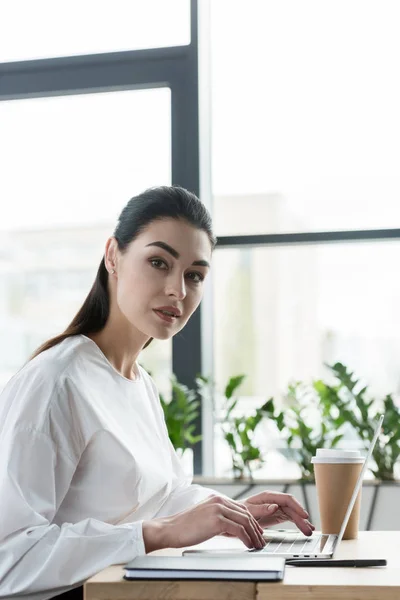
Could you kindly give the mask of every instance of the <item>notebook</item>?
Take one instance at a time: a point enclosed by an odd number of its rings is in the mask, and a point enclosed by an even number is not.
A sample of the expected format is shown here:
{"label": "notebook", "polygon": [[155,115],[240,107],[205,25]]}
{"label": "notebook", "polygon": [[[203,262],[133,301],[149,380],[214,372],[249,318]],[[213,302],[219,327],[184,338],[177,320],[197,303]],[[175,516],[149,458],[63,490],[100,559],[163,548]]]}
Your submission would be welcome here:
{"label": "notebook", "polygon": [[[267,541],[267,545],[262,549],[240,550],[234,550],[232,555],[249,554],[255,556],[265,555],[270,556],[279,556],[289,559],[288,565],[290,562],[290,558],[297,559],[332,559],[341,541],[353,508],[360,490],[366,469],[380,432],[384,417],[381,414],[366,455],[362,469],[357,480],[342,523],[339,534],[327,534],[315,533],[309,537],[305,536],[300,532],[288,532],[272,530],[265,532],[265,537]],[[185,556],[196,555],[194,554],[205,556],[210,555],[222,557],[227,554],[227,550],[210,550],[194,549],[183,552]]]}
{"label": "notebook", "polygon": [[254,556],[242,553],[231,557],[221,557],[217,560],[212,556],[204,557],[200,560],[195,556],[190,557],[150,555],[137,557],[125,566],[125,580],[205,580],[254,581],[281,581],[284,575],[285,565],[285,559],[277,556]]}

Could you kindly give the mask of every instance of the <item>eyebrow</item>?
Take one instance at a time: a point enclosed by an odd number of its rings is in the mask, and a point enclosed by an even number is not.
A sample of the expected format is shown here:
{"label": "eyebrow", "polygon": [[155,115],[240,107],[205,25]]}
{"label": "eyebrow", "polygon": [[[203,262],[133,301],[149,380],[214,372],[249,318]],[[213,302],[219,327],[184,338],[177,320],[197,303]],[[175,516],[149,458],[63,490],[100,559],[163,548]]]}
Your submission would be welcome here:
{"label": "eyebrow", "polygon": [[[180,254],[173,248],[168,244],[164,242],[160,241],[156,241],[146,245],[148,246],[145,247],[152,246],[156,246],[163,249],[173,256],[177,260],[180,256]],[[210,265],[208,261],[204,260],[197,260],[192,263],[192,266],[197,266],[210,267]]]}

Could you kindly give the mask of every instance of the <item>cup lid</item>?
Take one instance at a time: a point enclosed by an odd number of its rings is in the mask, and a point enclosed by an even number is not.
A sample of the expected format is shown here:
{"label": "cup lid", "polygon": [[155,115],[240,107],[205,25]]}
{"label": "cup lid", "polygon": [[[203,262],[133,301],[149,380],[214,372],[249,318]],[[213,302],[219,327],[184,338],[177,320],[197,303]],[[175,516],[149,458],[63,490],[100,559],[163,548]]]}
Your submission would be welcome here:
{"label": "cup lid", "polygon": [[334,449],[330,449],[320,448],[322,449],[317,449],[316,454],[312,459],[312,463],[362,463],[364,460],[359,450]]}

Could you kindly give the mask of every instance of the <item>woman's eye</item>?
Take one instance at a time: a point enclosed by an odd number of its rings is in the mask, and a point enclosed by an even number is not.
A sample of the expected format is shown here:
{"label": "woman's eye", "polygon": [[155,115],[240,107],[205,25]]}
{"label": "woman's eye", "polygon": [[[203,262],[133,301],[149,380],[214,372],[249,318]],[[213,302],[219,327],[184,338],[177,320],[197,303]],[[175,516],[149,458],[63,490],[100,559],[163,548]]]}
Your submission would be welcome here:
{"label": "woman's eye", "polygon": [[204,280],[204,276],[201,273],[197,272],[190,272],[192,273],[188,273],[188,276],[192,281],[196,283],[200,283]]}
{"label": "woman's eye", "polygon": [[167,264],[161,259],[151,259],[150,262],[153,267],[159,269],[165,269],[167,268]]}

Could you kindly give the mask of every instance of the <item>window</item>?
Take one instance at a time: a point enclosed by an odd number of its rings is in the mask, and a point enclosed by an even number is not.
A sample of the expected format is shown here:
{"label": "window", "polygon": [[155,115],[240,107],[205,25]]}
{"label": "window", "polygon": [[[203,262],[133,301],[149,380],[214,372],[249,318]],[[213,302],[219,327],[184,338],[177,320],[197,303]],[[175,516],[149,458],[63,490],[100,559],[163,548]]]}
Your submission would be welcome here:
{"label": "window", "polygon": [[190,7],[189,0],[109,0],[63,0],[56,2],[49,0],[3,0],[0,5],[0,62],[16,61],[54,57],[89,54],[185,45],[190,43]]}
{"label": "window", "polygon": [[[171,153],[170,90],[166,88],[148,90],[95,94],[3,102],[0,106],[2,137],[0,148],[4,209],[0,225],[0,270],[2,274],[0,297],[0,388],[42,342],[64,330],[81,305],[91,287],[104,250],[105,241],[112,233],[120,210],[133,195],[150,186],[171,183]],[[152,345],[140,359],[151,370],[157,368],[160,387],[165,390],[171,373],[171,344]]]}
{"label": "window", "polygon": [[214,217],[217,236],[233,235],[354,229],[378,229],[398,227],[400,223],[400,177],[398,166],[400,159],[400,91],[394,76],[399,67],[400,43],[396,25],[400,16],[400,5],[394,1],[384,2],[358,0],[341,4],[333,0],[236,1],[222,0],[211,4],[212,82],[212,148]]}
{"label": "window", "polygon": [[[211,88],[199,80],[202,100],[211,89],[213,218],[220,245],[214,254],[214,309],[207,298],[200,331],[199,310],[171,346],[153,343],[141,358],[162,387],[171,373],[171,351],[174,373],[189,386],[214,349],[216,374],[219,383],[235,371],[249,370],[245,400],[248,406],[269,388],[276,394],[291,376],[315,376],[324,357],[342,356],[381,390],[398,390],[395,373],[399,334],[395,324],[388,333],[387,320],[393,316],[398,294],[395,267],[399,251],[398,241],[382,242],[387,229],[400,240],[399,117],[399,96],[395,76],[400,46],[396,28],[400,10],[397,1],[357,0],[350,3],[284,0],[219,0],[211,3]],[[107,237],[125,200],[148,186],[173,182],[199,193],[197,55],[197,12],[206,5],[190,0],[135,2],[57,3],[57,17],[52,2],[4,1],[0,8],[0,61],[27,61],[22,65],[0,64],[0,103],[2,187],[6,207],[0,226],[0,268],[7,286],[0,288],[1,384],[42,340],[65,327],[90,286]],[[361,230],[357,243],[293,247],[291,233],[328,234],[341,230]],[[289,234],[281,246],[243,245],[243,234]],[[208,408],[201,420],[207,426],[203,445],[204,471],[212,473],[211,451],[214,433]],[[207,165],[207,105],[204,101],[200,132],[202,164]],[[242,332],[248,354],[239,358],[225,340]],[[373,338],[383,369],[371,368]],[[238,307],[237,326],[227,329],[227,315]],[[66,57],[107,52],[91,62]],[[375,243],[361,239],[366,229],[378,230]],[[265,336],[275,340],[283,335],[274,357]],[[199,44],[200,66],[208,65],[207,49]],[[199,446],[195,450],[195,473],[202,469]],[[279,365],[279,369],[262,372],[269,359]],[[266,308],[256,293],[261,287],[269,300]],[[235,249],[227,248],[226,236],[234,236]],[[303,356],[295,332],[309,350]],[[304,323],[313,325],[314,339],[304,329]],[[31,61],[39,58],[63,57],[49,62]],[[151,47],[153,52],[120,52]],[[348,322],[349,310],[356,313],[355,323]],[[10,336],[19,340],[8,352]],[[214,472],[224,471],[222,457]],[[216,332],[212,342],[205,329]],[[181,46],[174,52],[165,46]],[[336,285],[330,290],[331,275]]]}
{"label": "window", "polygon": [[279,399],[289,383],[299,380],[306,381],[330,375],[324,364],[344,363],[369,384],[373,393],[382,398],[390,392],[400,399],[400,322],[398,318],[398,307],[400,303],[400,281],[396,274],[400,260],[400,241],[372,243],[226,249],[216,252],[213,267],[215,317],[216,324],[214,341],[215,373],[216,382],[222,390],[231,376],[243,373],[248,376],[242,387],[242,395],[268,398],[272,396]]}
{"label": "window", "polygon": [[[400,94],[393,74],[398,71],[400,43],[396,28],[400,12],[399,4],[391,0],[383,5],[375,0],[347,2],[291,1],[223,0],[211,4],[211,53],[212,187],[214,226],[220,241],[214,256],[213,276],[215,381],[221,391],[230,376],[244,373],[248,376],[241,390],[243,411],[271,396],[280,398],[290,381],[311,379],[329,375],[324,362],[342,361],[369,384],[377,396],[392,392],[400,403],[399,355],[400,333],[397,315],[400,291],[396,265],[400,264],[400,241],[383,241],[388,229],[400,240],[399,110]],[[228,474],[229,453],[216,427],[215,474]],[[276,456],[259,475],[296,476]],[[323,243],[336,232],[337,243],[329,245],[298,245],[294,234],[304,234],[303,241],[310,242],[317,231]],[[356,242],[340,241],[342,230],[354,235]],[[267,234],[286,234],[278,245]],[[375,241],[369,243],[367,230],[376,230]],[[251,235],[264,234],[263,246]]]}

